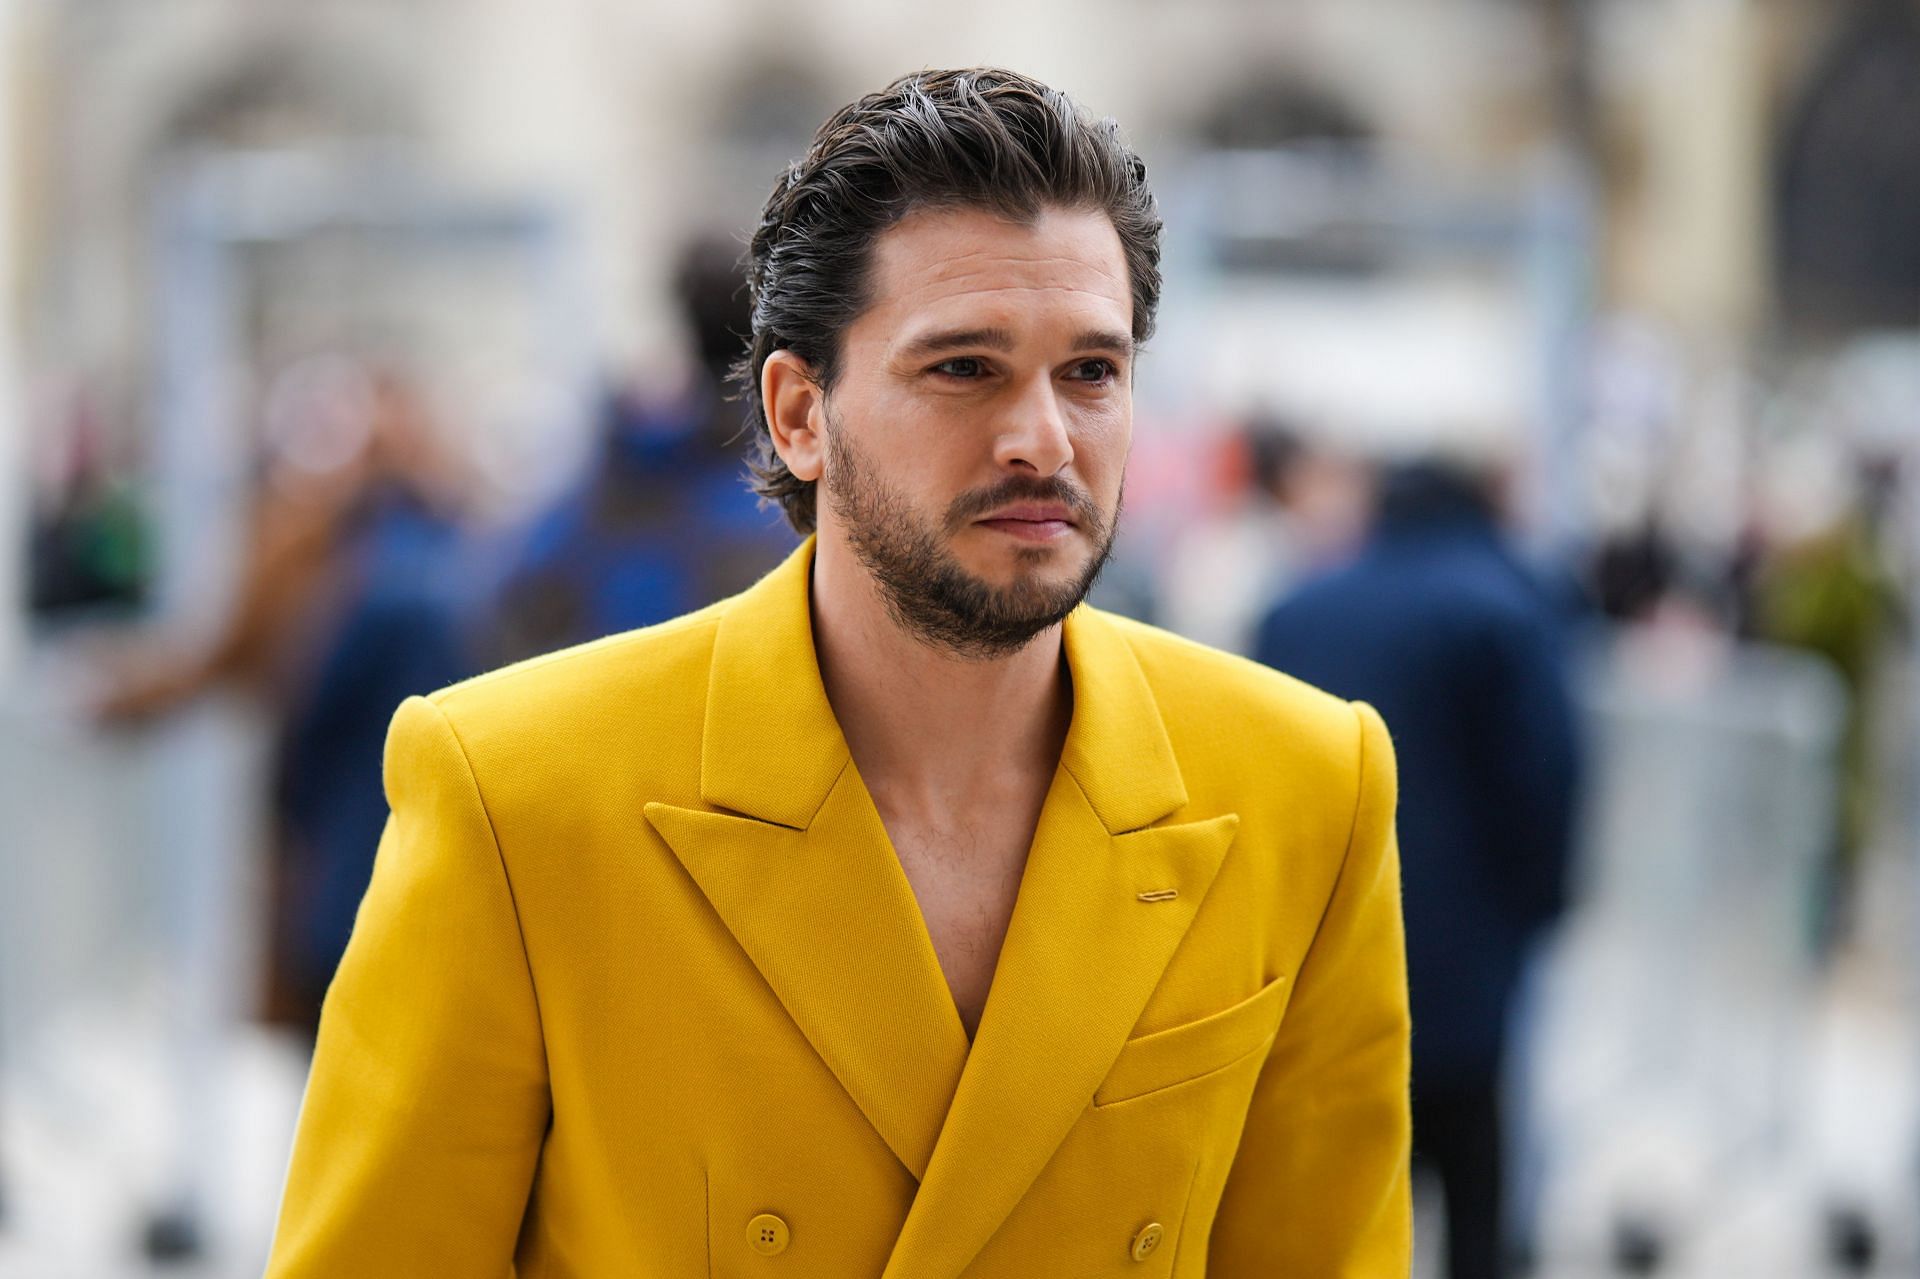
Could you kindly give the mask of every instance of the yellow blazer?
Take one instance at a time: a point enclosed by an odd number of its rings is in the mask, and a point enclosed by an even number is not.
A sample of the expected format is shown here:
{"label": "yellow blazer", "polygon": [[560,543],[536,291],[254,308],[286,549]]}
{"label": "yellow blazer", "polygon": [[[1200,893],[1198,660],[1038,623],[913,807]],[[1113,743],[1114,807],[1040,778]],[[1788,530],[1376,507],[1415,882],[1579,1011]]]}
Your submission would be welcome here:
{"label": "yellow blazer", "polygon": [[525,1279],[788,1276],[828,1279],[1065,1279],[1099,1275],[1391,1279],[1410,1270],[1408,1035],[1390,742],[1377,715],[1255,665],[1083,606],[1063,628],[1075,705],[975,1042],[966,1037],[912,894],[825,697],[810,638],[810,541],[753,589],[691,616],[517,665],[403,704],[390,733],[385,772],[392,814],[348,951],[327,999],[268,1274],[282,1277],[521,1276]]}

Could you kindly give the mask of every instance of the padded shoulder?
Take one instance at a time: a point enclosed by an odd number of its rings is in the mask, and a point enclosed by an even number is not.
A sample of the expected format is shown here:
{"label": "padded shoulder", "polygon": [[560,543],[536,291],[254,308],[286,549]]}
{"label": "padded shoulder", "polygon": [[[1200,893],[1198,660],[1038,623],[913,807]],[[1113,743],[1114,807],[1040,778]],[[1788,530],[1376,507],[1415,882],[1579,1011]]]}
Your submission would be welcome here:
{"label": "padded shoulder", "polygon": [[491,805],[518,796],[534,807],[550,803],[554,788],[577,794],[621,777],[674,791],[697,785],[699,734],[704,715],[713,641],[719,619],[730,600],[696,613],[525,660],[450,686],[430,695],[466,752]]}
{"label": "padded shoulder", "polygon": [[1192,801],[1202,810],[1251,812],[1275,804],[1324,808],[1342,820],[1350,817],[1364,760],[1363,725],[1355,704],[1257,662],[1208,647],[1145,624],[1118,617],[1107,618],[1127,640],[1153,692]]}

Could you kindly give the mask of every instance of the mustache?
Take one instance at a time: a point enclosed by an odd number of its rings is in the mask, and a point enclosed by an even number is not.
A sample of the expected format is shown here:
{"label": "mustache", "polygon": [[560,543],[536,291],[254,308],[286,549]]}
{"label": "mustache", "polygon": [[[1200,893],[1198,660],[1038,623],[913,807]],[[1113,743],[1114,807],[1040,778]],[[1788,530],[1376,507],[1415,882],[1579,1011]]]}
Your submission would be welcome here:
{"label": "mustache", "polygon": [[1021,501],[1057,501],[1067,506],[1078,522],[1091,533],[1100,534],[1104,525],[1098,506],[1086,490],[1072,481],[1057,476],[1049,477],[1013,475],[987,487],[962,494],[950,505],[946,518],[948,532],[957,531],[971,521],[1011,503]]}

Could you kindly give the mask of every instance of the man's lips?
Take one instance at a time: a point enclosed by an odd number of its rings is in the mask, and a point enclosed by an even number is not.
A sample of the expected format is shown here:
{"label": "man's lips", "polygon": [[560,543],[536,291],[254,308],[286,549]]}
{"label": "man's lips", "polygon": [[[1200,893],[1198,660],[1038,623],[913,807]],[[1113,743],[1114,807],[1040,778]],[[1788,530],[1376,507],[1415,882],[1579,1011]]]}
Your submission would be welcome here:
{"label": "man's lips", "polygon": [[1063,504],[1044,503],[1017,505],[1003,508],[976,522],[982,525],[1027,541],[1044,542],[1063,535],[1075,527],[1070,509]]}

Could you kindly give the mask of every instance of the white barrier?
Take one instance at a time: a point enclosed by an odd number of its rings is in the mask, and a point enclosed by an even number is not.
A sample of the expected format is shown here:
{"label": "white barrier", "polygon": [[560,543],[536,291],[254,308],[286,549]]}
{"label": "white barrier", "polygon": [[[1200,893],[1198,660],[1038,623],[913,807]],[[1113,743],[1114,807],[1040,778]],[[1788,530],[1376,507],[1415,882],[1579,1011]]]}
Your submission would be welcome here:
{"label": "white barrier", "polygon": [[58,1169],[8,1168],[15,1232],[64,1236],[48,1242],[70,1257],[77,1246],[103,1259],[123,1256],[139,1239],[141,1213],[174,1213],[194,1220],[203,1212],[230,1145],[225,1072],[237,1026],[257,1005],[265,918],[261,848],[264,736],[259,724],[235,703],[208,698],[141,730],[107,733],[91,726],[63,693],[60,663],[29,664],[37,679],[0,694],[0,1113],[0,1132],[28,1127],[38,1140],[34,1157],[53,1165],[71,1160],[110,1169],[114,1182],[69,1207],[81,1222],[36,1220],[33,1186]]}
{"label": "white barrier", "polygon": [[1696,636],[1625,632],[1593,653],[1581,683],[1591,760],[1576,871],[1575,903],[1540,971],[1519,1073],[1529,1148],[1520,1160],[1544,1254],[1591,1256],[1684,1246],[1683,1229],[1705,1222],[1743,1193],[1791,1175],[1797,1112],[1805,1098],[1807,1031],[1815,994],[1818,893],[1836,831],[1837,759],[1845,712],[1845,690],[1830,666],[1807,654]]}

